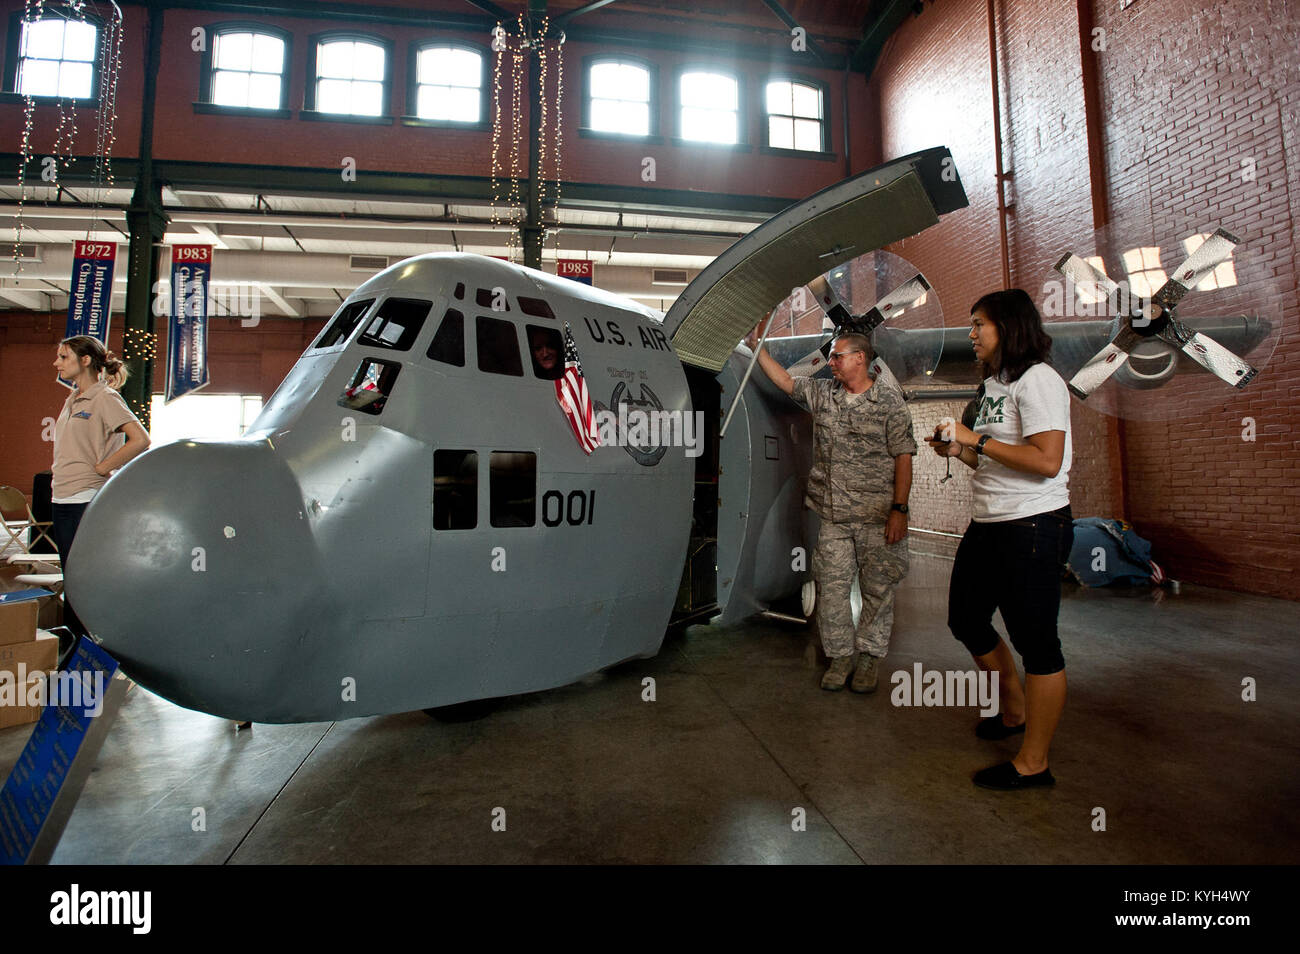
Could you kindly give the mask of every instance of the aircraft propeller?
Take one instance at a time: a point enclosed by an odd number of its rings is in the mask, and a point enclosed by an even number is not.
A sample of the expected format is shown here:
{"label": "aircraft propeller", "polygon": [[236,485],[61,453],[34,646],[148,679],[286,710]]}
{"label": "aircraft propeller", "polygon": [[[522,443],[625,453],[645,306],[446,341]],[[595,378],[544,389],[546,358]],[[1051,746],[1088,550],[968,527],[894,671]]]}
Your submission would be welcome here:
{"label": "aircraft propeller", "polygon": [[1226,382],[1240,390],[1257,375],[1257,370],[1207,335],[1194,331],[1177,320],[1176,308],[1181,299],[1231,256],[1240,239],[1220,227],[1212,235],[1193,251],[1143,307],[1140,299],[1130,299],[1128,308],[1120,307],[1125,291],[1093,265],[1073,253],[1068,253],[1053,267],[1077,286],[1104,296],[1114,309],[1119,323],[1109,342],[1080,369],[1068,383],[1071,392],[1085,400],[1127,361],[1135,346],[1145,339],[1157,338],[1179,350]]}

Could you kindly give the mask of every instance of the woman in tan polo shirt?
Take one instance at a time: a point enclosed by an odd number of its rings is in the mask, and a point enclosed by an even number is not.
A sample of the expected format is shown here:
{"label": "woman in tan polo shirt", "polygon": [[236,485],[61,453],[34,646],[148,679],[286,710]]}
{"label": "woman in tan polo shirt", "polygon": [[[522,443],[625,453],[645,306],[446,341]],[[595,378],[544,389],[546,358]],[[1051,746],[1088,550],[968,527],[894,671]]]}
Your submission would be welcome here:
{"label": "woman in tan polo shirt", "polygon": [[[54,366],[60,376],[74,385],[55,424],[52,493],[52,531],[63,562],[63,570],[67,573],[69,550],[88,503],[113,472],[148,448],[151,438],[117,392],[127,378],[123,363],[96,338],[76,335],[60,342]],[[74,633],[82,634],[86,631],[65,599],[65,622]]]}

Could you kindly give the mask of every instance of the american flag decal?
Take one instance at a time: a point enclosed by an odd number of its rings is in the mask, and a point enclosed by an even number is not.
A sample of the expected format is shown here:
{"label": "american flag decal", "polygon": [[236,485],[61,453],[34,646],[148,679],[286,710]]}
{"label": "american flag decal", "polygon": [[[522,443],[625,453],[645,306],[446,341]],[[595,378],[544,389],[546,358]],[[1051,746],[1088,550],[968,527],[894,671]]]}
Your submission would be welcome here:
{"label": "american flag decal", "polygon": [[565,322],[564,340],[564,374],[554,382],[557,400],[567,419],[580,446],[589,456],[595,448],[601,445],[595,424],[593,403],[590,398],[569,323]]}

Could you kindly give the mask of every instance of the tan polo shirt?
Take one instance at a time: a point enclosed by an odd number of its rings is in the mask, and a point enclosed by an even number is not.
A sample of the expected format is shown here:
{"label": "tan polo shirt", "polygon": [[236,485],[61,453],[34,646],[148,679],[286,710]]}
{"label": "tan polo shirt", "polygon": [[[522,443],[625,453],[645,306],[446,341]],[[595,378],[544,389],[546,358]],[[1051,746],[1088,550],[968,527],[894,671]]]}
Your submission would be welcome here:
{"label": "tan polo shirt", "polygon": [[108,479],[95,473],[95,466],[125,444],[125,435],[117,431],[127,423],[138,420],[117,392],[101,381],[82,392],[74,390],[69,396],[55,424],[52,493],[54,499],[66,498],[85,491],[100,488]]}

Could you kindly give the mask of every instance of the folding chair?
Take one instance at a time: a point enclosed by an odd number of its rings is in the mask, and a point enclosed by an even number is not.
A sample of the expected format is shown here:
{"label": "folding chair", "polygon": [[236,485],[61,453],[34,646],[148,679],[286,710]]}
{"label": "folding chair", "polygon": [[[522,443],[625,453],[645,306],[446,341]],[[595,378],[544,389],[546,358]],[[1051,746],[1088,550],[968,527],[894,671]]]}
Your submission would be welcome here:
{"label": "folding chair", "polygon": [[[38,521],[35,517],[25,495],[15,488],[8,486],[0,486],[0,512],[3,516],[3,524],[7,539],[0,545],[0,549],[6,549],[15,543],[23,553],[31,553],[30,547],[43,537],[57,550],[57,544],[47,531],[53,526],[51,521]],[[36,530],[35,538],[27,542],[23,539],[28,530]]]}

